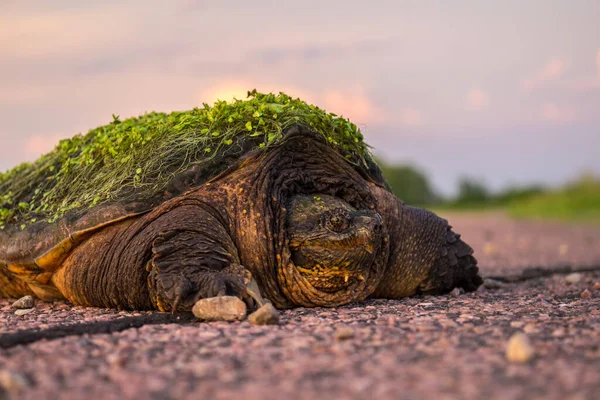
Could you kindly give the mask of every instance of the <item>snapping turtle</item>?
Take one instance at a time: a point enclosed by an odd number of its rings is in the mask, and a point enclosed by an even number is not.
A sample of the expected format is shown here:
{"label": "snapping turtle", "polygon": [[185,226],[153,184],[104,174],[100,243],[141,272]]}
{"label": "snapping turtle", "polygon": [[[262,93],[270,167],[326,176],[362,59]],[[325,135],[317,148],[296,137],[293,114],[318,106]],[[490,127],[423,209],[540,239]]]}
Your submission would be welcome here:
{"label": "snapping turtle", "polygon": [[473,291],[482,283],[471,248],[456,235],[445,220],[428,211],[403,204],[391,192],[354,123],[284,94],[263,94],[252,91],[246,101],[223,102],[190,111],[168,114],[153,113],[122,121],[115,115],[113,123],[61,142],[55,149],[32,164],[24,164],[0,176],[0,297],[16,297],[31,294],[43,299],[66,299],[78,305],[177,312],[191,310],[197,300],[226,295],[242,298],[251,310],[268,300],[279,308],[298,306],[336,306],[370,297],[397,298],[422,293],[433,294],[447,292],[458,286]]}

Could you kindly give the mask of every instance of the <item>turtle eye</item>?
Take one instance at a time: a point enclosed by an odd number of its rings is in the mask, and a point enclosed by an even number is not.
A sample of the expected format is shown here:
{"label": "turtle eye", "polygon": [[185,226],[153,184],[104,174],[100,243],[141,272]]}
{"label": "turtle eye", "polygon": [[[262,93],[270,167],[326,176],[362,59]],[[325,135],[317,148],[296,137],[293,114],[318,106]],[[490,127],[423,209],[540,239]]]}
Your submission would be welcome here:
{"label": "turtle eye", "polygon": [[324,224],[327,229],[334,232],[341,232],[349,228],[350,224],[350,217],[346,210],[340,209],[335,210],[326,212],[324,215]]}

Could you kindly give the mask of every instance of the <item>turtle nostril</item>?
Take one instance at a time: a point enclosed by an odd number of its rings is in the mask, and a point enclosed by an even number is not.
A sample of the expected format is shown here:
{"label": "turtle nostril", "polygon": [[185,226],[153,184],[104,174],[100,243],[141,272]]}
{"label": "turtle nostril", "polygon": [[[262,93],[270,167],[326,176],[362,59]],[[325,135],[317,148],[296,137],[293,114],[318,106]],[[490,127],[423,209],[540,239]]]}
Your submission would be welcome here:
{"label": "turtle nostril", "polygon": [[379,214],[375,214],[374,218],[374,229],[373,227],[374,232],[379,233],[382,231],[383,227],[383,222],[381,217]]}

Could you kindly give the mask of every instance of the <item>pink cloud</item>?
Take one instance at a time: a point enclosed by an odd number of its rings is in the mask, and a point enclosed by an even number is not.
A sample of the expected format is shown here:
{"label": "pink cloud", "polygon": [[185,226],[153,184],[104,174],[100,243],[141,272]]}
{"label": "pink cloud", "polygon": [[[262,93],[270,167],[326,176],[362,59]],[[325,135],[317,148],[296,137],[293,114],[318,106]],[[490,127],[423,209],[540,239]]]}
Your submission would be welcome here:
{"label": "pink cloud", "polygon": [[569,107],[563,106],[559,106],[553,103],[545,103],[542,108],[542,114],[543,118],[549,121],[558,122],[565,122],[572,121],[575,117],[575,113],[573,109]]}
{"label": "pink cloud", "polygon": [[540,70],[532,76],[527,78],[523,80],[521,86],[523,90],[529,92],[547,82],[551,81],[556,80],[562,76],[567,67],[567,62],[561,59],[555,58],[550,61]]}
{"label": "pink cloud", "polygon": [[405,108],[400,111],[399,116],[399,122],[405,125],[411,126],[415,126],[422,125],[423,121],[421,113],[417,110],[413,108],[409,107],[410,108]]}
{"label": "pink cloud", "polygon": [[51,134],[47,135],[35,135],[31,136],[26,140],[25,145],[25,151],[28,156],[33,157],[37,157],[49,152],[57,145],[60,140],[65,138],[65,135]]}
{"label": "pink cloud", "polygon": [[591,75],[587,75],[576,77],[572,77],[569,79],[564,79],[560,82],[555,83],[555,87],[580,94],[583,93],[597,92],[600,88],[600,50],[598,50],[594,56],[595,72]]}
{"label": "pink cloud", "polygon": [[599,49],[596,55],[596,60],[597,74],[597,78],[600,82],[600,51]]}
{"label": "pink cloud", "polygon": [[30,15],[13,18],[4,18],[2,22],[2,36],[0,36],[0,50],[2,54],[17,59],[41,59],[54,56],[67,56],[87,54],[94,54],[101,50],[109,50],[128,39],[135,36],[138,22],[133,20],[118,6],[106,6],[85,10],[57,11],[49,13],[34,13]]}
{"label": "pink cloud", "polygon": [[481,89],[476,88],[470,90],[467,95],[467,103],[470,109],[476,110],[480,110],[486,108],[489,104],[489,96],[486,92]]}
{"label": "pink cloud", "polygon": [[0,106],[5,104],[10,105],[29,105],[32,103],[38,103],[47,100],[47,95],[48,89],[36,86],[29,86],[21,87],[15,86],[11,87],[6,85],[0,93]]}
{"label": "pink cloud", "polygon": [[241,99],[245,99],[248,90],[255,88],[262,92],[272,92],[276,93],[282,91],[293,97],[298,97],[307,102],[321,107],[327,111],[349,118],[352,122],[360,124],[362,123],[377,122],[382,120],[382,114],[361,87],[354,87],[347,89],[329,89],[322,91],[309,91],[288,85],[268,84],[261,83],[259,84],[233,80],[231,81],[224,81],[204,91],[205,102],[211,103],[216,99],[230,101],[234,98]]}
{"label": "pink cloud", "polygon": [[356,123],[373,122],[381,119],[381,114],[369,98],[365,94],[361,88],[356,88],[345,91],[335,90],[330,90],[325,92],[322,97],[323,101],[322,104],[327,111],[343,115]]}

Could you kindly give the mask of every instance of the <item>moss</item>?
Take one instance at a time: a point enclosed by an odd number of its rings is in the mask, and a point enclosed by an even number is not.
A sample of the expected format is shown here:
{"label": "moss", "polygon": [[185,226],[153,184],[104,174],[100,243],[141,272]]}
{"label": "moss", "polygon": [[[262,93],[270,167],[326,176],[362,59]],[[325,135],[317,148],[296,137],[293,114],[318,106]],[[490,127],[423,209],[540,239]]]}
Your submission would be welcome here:
{"label": "moss", "polygon": [[122,120],[114,114],[112,123],[60,142],[54,150],[31,164],[23,164],[0,175],[0,229],[5,229],[9,224],[25,229],[26,225],[36,221],[54,222],[72,210],[83,211],[107,202],[124,201],[124,193],[134,193],[139,198],[151,197],[161,192],[175,175],[216,157],[245,138],[255,138],[256,148],[266,149],[281,140],[283,130],[295,124],[304,125],[325,136],[332,145],[341,147],[349,158],[357,162],[370,156],[360,130],[348,120],[285,94],[263,94],[253,91],[248,93],[248,100],[236,100],[230,103],[219,101],[212,106],[204,104],[202,108],[168,114],[153,112],[138,117]]}

